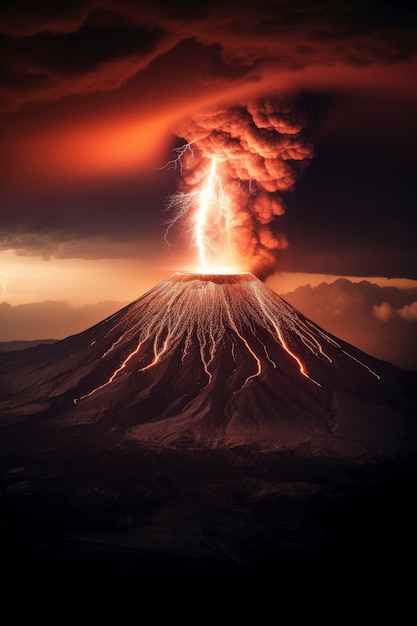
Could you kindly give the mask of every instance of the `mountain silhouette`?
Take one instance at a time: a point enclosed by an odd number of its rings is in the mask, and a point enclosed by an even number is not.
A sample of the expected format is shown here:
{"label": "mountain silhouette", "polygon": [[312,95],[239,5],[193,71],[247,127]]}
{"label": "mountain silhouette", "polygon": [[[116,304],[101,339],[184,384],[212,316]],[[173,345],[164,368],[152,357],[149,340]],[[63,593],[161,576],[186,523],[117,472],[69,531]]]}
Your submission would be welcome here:
{"label": "mountain silhouette", "polygon": [[173,447],[194,446],[227,447],[250,444],[262,449],[294,448],[304,443],[320,454],[328,449],[356,455],[369,449],[394,449],[411,443],[404,421],[414,408],[404,390],[412,376],[373,358],[326,332],[303,316],[252,274],[214,275],[175,273],[137,300],[86,331],[61,341],[4,357],[2,384],[6,392],[2,407],[5,420],[18,420],[29,415],[52,415],[63,424],[97,423],[126,433],[140,441]]}
{"label": "mountain silhouette", "polygon": [[[284,562],[294,575],[312,553],[331,568],[354,553],[369,563],[377,551],[393,566],[394,550],[380,549],[389,531],[401,534],[401,548],[409,547],[408,521],[397,519],[396,511],[413,500],[409,486],[415,473],[416,430],[415,411],[416,375],[374,358],[326,332],[304,316],[252,274],[211,275],[177,272],[119,311],[85,331],[52,344],[0,354],[0,428],[6,563],[15,563],[17,546],[25,545],[24,571],[40,567],[48,584],[52,584],[50,552],[41,558],[34,548],[41,542],[60,546],[59,580],[65,585],[96,563],[98,546],[104,546],[108,567],[101,570],[101,581],[123,586],[137,584],[145,569],[156,572],[160,566],[187,571],[229,576],[230,568],[239,568],[239,582],[245,568],[273,567]],[[78,546],[79,560],[74,563],[69,544]],[[214,606],[228,604],[223,596]]]}

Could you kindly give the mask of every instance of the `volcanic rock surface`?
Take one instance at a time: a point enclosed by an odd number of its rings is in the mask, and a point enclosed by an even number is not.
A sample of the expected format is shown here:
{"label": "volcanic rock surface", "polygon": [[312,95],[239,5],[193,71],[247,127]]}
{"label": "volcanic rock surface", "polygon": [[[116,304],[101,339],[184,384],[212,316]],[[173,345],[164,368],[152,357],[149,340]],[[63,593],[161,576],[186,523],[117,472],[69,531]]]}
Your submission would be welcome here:
{"label": "volcanic rock surface", "polygon": [[69,426],[89,422],[126,433],[138,440],[164,446],[205,446],[226,448],[237,445],[255,445],[261,449],[283,449],[306,444],[319,455],[327,450],[356,455],[370,448],[392,450],[410,443],[406,422],[414,407],[406,392],[412,378],[389,364],[374,359],[327,333],[304,317],[252,274],[212,275],[176,273],[133,303],[86,331],[57,343],[3,356],[0,361],[0,382],[3,391],[0,406],[2,422],[15,422],[32,415],[52,416],[60,424]]}
{"label": "volcanic rock surface", "polygon": [[[126,307],[91,328],[56,343],[0,355],[0,418],[4,555],[15,568],[17,551],[28,575],[41,571],[46,585],[60,580],[78,587],[100,560],[103,579],[117,586],[144,584],[145,570],[159,571],[159,567],[210,573],[244,568],[273,567],[273,578],[263,579],[265,586],[278,584],[277,564],[285,564],[287,572],[308,571],[310,555],[334,569],[336,561],[351,572],[353,554],[368,565],[377,553],[391,563],[399,547],[386,537],[401,537],[401,549],[410,549],[414,492],[410,487],[416,475],[416,375],[373,358],[327,332],[303,316],[252,274],[204,275],[177,272]],[[230,605],[224,594],[213,606]],[[48,546],[47,553],[39,551],[39,545]]]}

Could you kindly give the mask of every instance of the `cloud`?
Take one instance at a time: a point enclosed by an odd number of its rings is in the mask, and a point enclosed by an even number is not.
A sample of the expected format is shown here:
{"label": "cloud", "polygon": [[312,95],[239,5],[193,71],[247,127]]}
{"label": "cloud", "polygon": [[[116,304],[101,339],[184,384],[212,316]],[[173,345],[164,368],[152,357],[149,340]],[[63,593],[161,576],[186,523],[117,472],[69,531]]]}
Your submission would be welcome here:
{"label": "cloud", "polygon": [[417,321],[417,301],[413,301],[410,305],[406,305],[399,310],[398,311],[398,315],[404,319],[408,321],[413,321],[413,322]]}
{"label": "cloud", "polygon": [[374,305],[372,311],[376,318],[382,321],[387,321],[393,318],[395,311],[390,303],[384,302],[379,305]]}
{"label": "cloud", "polygon": [[93,325],[120,309],[125,303],[110,301],[79,307],[74,307],[63,301],[47,301],[13,306],[5,302],[0,303],[0,341],[47,339],[61,339],[80,332]]}
{"label": "cloud", "polygon": [[282,294],[285,299],[307,316],[329,332],[370,354],[380,359],[389,361],[404,369],[417,370],[417,352],[415,348],[417,344],[417,289],[401,289],[393,287],[380,287],[368,281],[354,283],[346,279],[339,279],[331,283],[322,283],[316,287],[303,286],[290,293]]}
{"label": "cloud", "polygon": [[172,42],[166,42],[164,32],[157,28],[153,29],[141,28],[139,24],[123,23],[116,18],[114,22],[96,19],[93,12],[78,24],[68,22],[65,29],[64,24],[44,24],[42,31],[28,35],[21,35],[18,40],[13,36],[3,35],[8,50],[5,59],[1,94],[5,109],[15,110],[28,103],[36,101],[54,101],[74,95],[115,90],[138,73],[146,69],[154,59],[172,47]]}
{"label": "cloud", "polygon": [[[50,258],[63,259],[110,259],[133,258],[143,255],[149,255],[156,246],[145,239],[140,242],[139,235],[136,241],[130,242],[116,237],[113,241],[111,235],[106,236],[90,235],[86,233],[84,237],[64,230],[47,229],[42,232],[0,233],[0,250],[12,250],[17,256],[40,257],[47,262]],[[0,272],[0,286],[5,283]]]}
{"label": "cloud", "polygon": [[392,319],[397,316],[407,321],[412,322],[417,322],[417,300],[412,302],[401,307],[396,309],[388,302],[384,302],[380,305],[374,305],[373,309],[373,313],[378,320],[385,321],[393,320]]}
{"label": "cloud", "polygon": [[251,99],[247,103],[218,106],[190,116],[177,128],[176,133],[188,142],[175,150],[178,156],[167,164],[180,170],[181,175],[178,182],[181,192],[170,199],[169,207],[176,210],[171,221],[171,227],[187,215],[187,220],[197,221],[198,208],[202,201],[202,191],[209,180],[213,181],[212,199],[203,200],[206,213],[200,237],[208,241],[210,245],[208,255],[218,260],[227,244],[234,260],[241,259],[239,265],[264,278],[276,269],[279,251],[288,246],[286,235],[280,230],[278,218],[285,213],[284,193],[292,191],[296,182],[313,157],[312,132],[312,106],[294,99],[271,97],[264,99]]}
{"label": "cloud", "polygon": [[220,52],[219,62],[215,65],[207,64],[199,79],[212,85],[230,81],[233,70],[244,70],[235,76],[254,82],[277,72],[298,72],[315,65],[331,67],[342,63],[354,67],[402,62],[416,53],[415,26],[415,11],[403,3],[371,2],[367,3],[349,2],[328,3],[324,0],[281,2],[267,0],[220,3],[200,2],[196,8],[187,3],[171,3],[158,1],[134,3],[127,0],[88,0],[69,3],[37,3],[36,7],[28,0],[18,0],[12,3],[5,3],[0,10],[0,23],[4,49],[2,73],[4,80],[2,94],[4,108],[17,109],[31,102],[56,100],[78,93],[111,91],[125,83],[183,42],[193,39],[208,50],[217,46]]}
{"label": "cloud", "polygon": [[[53,187],[35,195],[29,186],[24,185],[22,191],[23,196],[19,198],[20,186],[13,195],[2,199],[0,214],[0,250],[12,250],[23,256],[40,256],[45,259],[53,257],[62,259],[133,258],[162,255],[165,249],[162,220],[163,204],[168,193],[167,176],[151,170],[147,180],[133,172],[123,176],[111,176],[80,185],[64,186],[60,190]],[[157,192],[154,197],[148,186],[158,183]]]}
{"label": "cloud", "polygon": [[[271,260],[276,260],[276,250],[286,248],[287,270],[345,274],[408,276],[415,269],[414,214],[409,208],[415,206],[410,183],[414,173],[404,152],[414,159],[415,123],[416,14],[407,3],[373,0],[369,2],[313,0],[273,0],[187,3],[156,0],[64,0],[58,3],[16,0],[0,4],[1,75],[0,98],[1,131],[0,230],[4,247],[11,238],[22,253],[73,255],[78,248],[97,247],[99,240],[110,241],[108,252],[111,257],[118,243],[133,246],[135,241],[163,239],[162,215],[167,196],[176,187],[172,174],[159,172],[158,182],[151,172],[164,163],[182,123],[205,111],[230,105],[237,110],[251,101],[263,102],[270,93],[284,101],[306,96],[316,98],[327,118],[316,162],[312,188],[305,182],[303,197],[295,164],[310,159],[292,137],[291,149],[277,161],[276,143],[270,154],[248,134],[247,146],[260,152],[262,166],[256,170],[258,185],[265,187],[249,197],[250,211],[236,216],[236,228],[249,230],[254,212],[260,224],[248,254],[269,250]],[[405,244],[394,228],[388,245],[386,241],[386,208],[395,206],[399,224],[408,234]],[[255,125],[269,134],[270,112],[251,111]],[[281,117],[276,130],[280,136],[292,135],[293,119]],[[298,216],[283,194],[295,185],[295,201],[306,210]],[[342,131],[358,141],[353,155],[339,142]],[[371,92],[367,111],[356,114],[351,102],[362,104]],[[132,174],[126,186],[142,190],[125,198],[125,172]],[[145,178],[153,179],[153,196],[143,191]],[[354,180],[355,174],[372,188],[373,197]],[[249,170],[244,163],[235,173],[243,179]],[[98,184],[93,194],[82,186],[93,181]],[[404,116],[404,107],[392,104],[409,101],[409,113]],[[391,160],[400,149],[401,168]],[[341,213],[352,215],[353,231]],[[231,141],[224,154],[230,156],[236,146]],[[378,170],[378,181],[371,181],[371,169]],[[366,144],[366,134],[371,132],[377,137]],[[271,192],[270,179],[280,182]],[[340,162],[334,158],[334,152],[344,155]],[[326,192],[333,178],[333,193]],[[210,141],[222,139],[213,132]],[[77,187],[84,199],[75,198]],[[379,140],[387,154],[377,149]],[[323,230],[333,231],[323,240]]]}

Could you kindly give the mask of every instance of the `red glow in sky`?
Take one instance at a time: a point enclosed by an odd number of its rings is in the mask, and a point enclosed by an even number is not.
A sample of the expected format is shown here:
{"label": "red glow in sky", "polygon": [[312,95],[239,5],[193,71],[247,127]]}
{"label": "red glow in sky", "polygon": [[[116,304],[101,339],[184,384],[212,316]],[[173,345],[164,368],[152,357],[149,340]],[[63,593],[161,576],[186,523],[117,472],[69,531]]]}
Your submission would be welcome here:
{"label": "red glow in sky", "polygon": [[[77,304],[88,294],[92,265],[104,300],[115,291],[127,300],[144,292],[149,266],[160,278],[179,268],[186,269],[195,254],[178,228],[171,230],[167,249],[163,235],[173,215],[166,206],[175,193],[191,193],[199,168],[163,169],[175,147],[196,140],[196,165],[217,157],[243,211],[233,213],[234,227],[240,242],[250,242],[244,253],[258,273],[292,273],[417,279],[415,163],[417,86],[416,11],[406,3],[377,0],[327,2],[323,0],[208,2],[189,8],[189,3],[83,0],[73,3],[14,1],[3,3],[0,9],[2,45],[0,101],[1,130],[0,209],[0,280],[3,300],[15,303],[60,298],[65,276],[79,286]],[[281,116],[279,157],[263,118],[250,109],[250,103],[270,101],[292,106]],[[296,151],[284,154],[283,137],[295,139],[293,122],[298,122],[300,141]],[[107,267],[118,267],[117,284],[109,284]],[[279,186],[271,187],[267,177],[273,170]],[[248,150],[252,160],[236,159]],[[264,137],[265,143],[250,143],[256,137]],[[271,147],[271,154],[262,153],[261,146]],[[246,134],[242,135],[242,120],[246,120]],[[308,148],[302,160],[300,149]]]}
{"label": "red glow in sky", "polygon": [[[206,121],[215,111],[245,107],[249,101],[270,98],[299,103],[310,115],[306,129],[315,135],[310,151],[314,163],[292,189],[284,220],[276,220],[263,234],[264,243],[273,241],[277,232],[284,232],[290,245],[279,258],[280,270],[342,274],[414,276],[411,207],[415,206],[414,186],[409,179],[415,144],[416,62],[415,14],[402,3],[370,2],[281,2],[264,0],[260,2],[200,3],[196,9],[180,3],[81,0],[70,5],[45,2],[35,8],[28,0],[4,3],[0,10],[0,28],[3,37],[2,82],[0,93],[2,167],[0,174],[2,209],[0,217],[0,246],[30,256],[59,247],[59,255],[71,258],[67,240],[84,241],[92,256],[97,241],[115,244],[130,258],[135,241],[139,257],[144,242],[155,241],[157,250],[165,228],[163,210],[167,195],[175,192],[179,181],[175,171],[154,174],[167,161],[175,142],[194,140],[195,120]],[[351,253],[352,229],[355,233],[355,252]],[[392,224],[392,206],[400,225]],[[186,250],[177,248],[178,259]],[[222,132],[235,131],[222,125]]]}

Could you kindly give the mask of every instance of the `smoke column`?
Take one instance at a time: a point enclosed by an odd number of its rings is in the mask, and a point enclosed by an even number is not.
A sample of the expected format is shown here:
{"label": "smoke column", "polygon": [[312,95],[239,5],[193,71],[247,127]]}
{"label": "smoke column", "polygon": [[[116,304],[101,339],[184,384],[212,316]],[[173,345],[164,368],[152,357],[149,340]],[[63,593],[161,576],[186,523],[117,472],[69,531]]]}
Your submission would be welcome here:
{"label": "smoke column", "polygon": [[[287,237],[280,227],[280,218],[285,212],[284,194],[293,190],[296,182],[313,157],[313,149],[311,137],[312,118],[310,105],[285,99],[270,98],[261,100],[251,100],[247,104],[218,107],[198,114],[180,124],[175,130],[177,136],[185,139],[187,143],[177,150],[178,158],[170,162],[171,166],[179,167],[178,193],[170,197],[168,208],[175,212],[170,222],[169,229],[194,209],[194,202],[209,176],[214,160],[218,173],[218,184],[221,196],[228,200],[220,202],[228,211],[221,211],[224,220],[214,225],[219,233],[227,231],[225,239],[240,267],[264,279],[277,269],[279,253],[288,246]],[[219,246],[218,235],[213,236],[213,255]]]}

